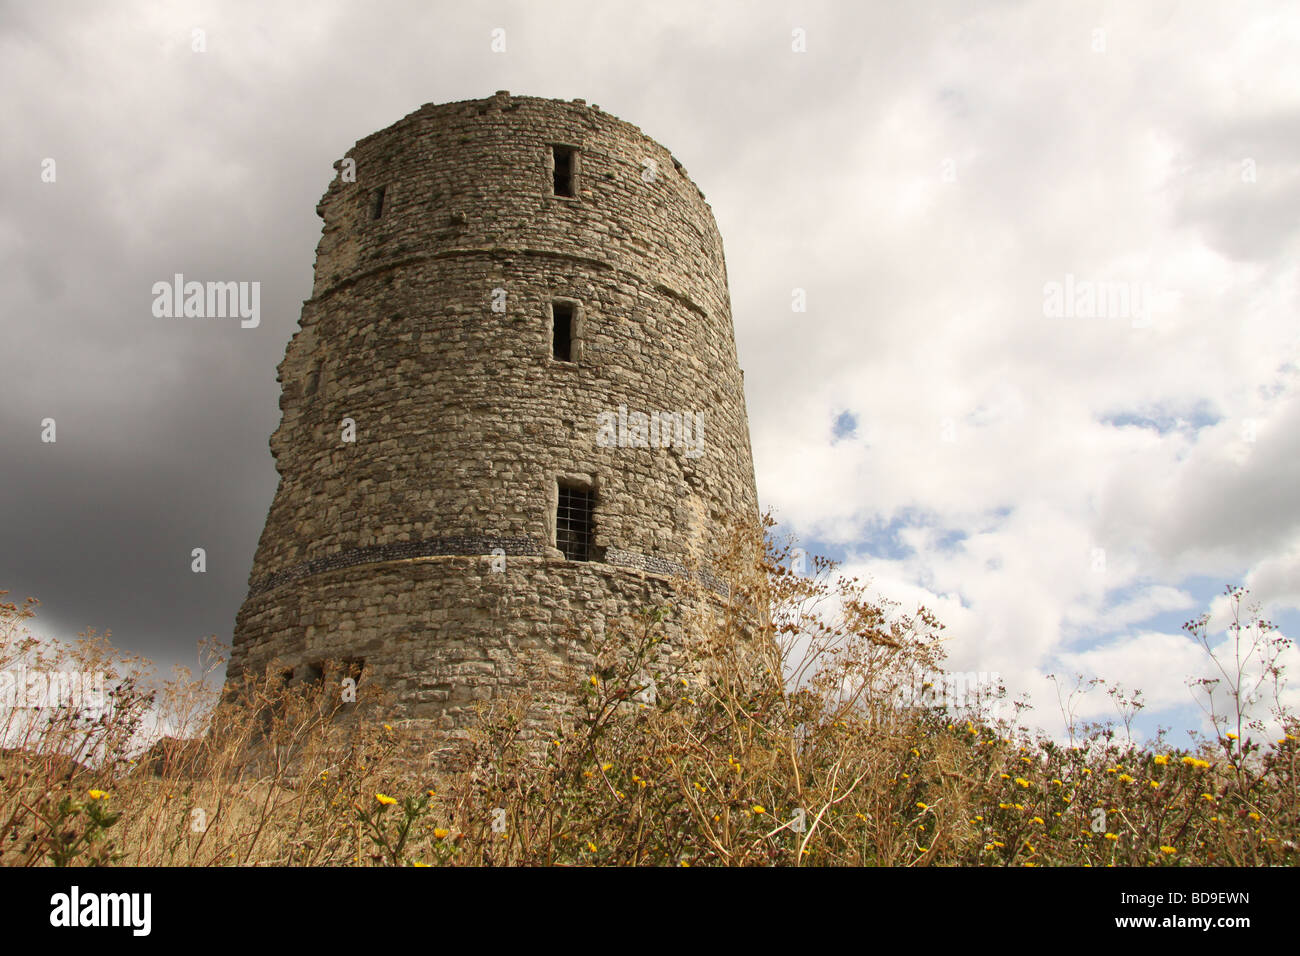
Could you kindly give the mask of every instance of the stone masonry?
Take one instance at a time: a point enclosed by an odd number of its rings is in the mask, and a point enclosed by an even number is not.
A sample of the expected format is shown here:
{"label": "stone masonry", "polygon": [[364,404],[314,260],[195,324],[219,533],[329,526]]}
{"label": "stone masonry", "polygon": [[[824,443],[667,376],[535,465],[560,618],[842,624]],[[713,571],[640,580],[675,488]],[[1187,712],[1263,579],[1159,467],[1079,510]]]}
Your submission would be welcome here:
{"label": "stone masonry", "polygon": [[[758,523],[758,510],[741,372],[737,363],[722,243],[708,203],[673,156],[637,128],[590,105],[499,93],[484,100],[425,106],[354,145],[316,209],[324,221],[312,291],[280,367],[282,421],[269,442],[281,479],[254,559],[248,596],[237,617],[229,678],[277,665],[301,678],[327,659],[348,659],[393,697],[396,718],[437,733],[465,728],[477,703],[524,688],[544,705],[572,693],[570,668],[588,663],[599,641],[642,608],[674,600],[680,575],[693,568],[714,593],[726,588],[699,565],[727,522]],[[557,514],[565,488],[592,496],[586,560],[558,547],[571,520]]]}

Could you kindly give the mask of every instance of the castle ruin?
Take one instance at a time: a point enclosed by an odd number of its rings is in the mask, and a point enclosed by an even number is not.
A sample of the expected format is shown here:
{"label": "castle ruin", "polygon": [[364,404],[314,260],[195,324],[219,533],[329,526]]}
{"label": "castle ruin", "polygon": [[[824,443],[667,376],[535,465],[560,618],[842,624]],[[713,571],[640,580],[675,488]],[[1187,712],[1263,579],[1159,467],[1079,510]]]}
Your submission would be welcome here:
{"label": "castle ruin", "polygon": [[316,210],[325,222],[316,255],[313,289],[280,367],[282,421],[269,442],[280,477],[236,624],[229,679],[264,670],[273,659],[295,680],[313,679],[324,660],[348,661],[361,682],[376,681],[392,696],[398,718],[439,733],[464,728],[478,703],[523,688],[543,702],[571,693],[567,669],[588,661],[598,640],[644,607],[665,603],[729,521],[759,522],[741,370],[738,366],[721,239],[709,206],[674,156],[635,127],[590,105],[500,93],[482,100],[425,106],[350,149]]}

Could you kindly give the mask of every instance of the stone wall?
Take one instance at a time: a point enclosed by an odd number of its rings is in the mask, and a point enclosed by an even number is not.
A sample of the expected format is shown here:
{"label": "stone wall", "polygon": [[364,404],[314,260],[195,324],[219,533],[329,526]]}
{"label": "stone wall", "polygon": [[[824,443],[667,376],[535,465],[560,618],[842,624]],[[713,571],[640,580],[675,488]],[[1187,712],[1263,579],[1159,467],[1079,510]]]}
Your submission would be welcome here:
{"label": "stone wall", "polygon": [[[757,522],[758,514],[742,380],[736,357],[721,240],[707,202],[672,155],[635,127],[585,104],[497,94],[485,100],[426,106],[356,144],[317,208],[324,221],[312,292],[280,368],[282,422],[270,440],[281,480],[255,557],[248,598],[237,619],[230,675],[257,669],[276,656],[293,663],[332,657],[366,658],[365,676],[395,692],[400,714],[443,729],[462,726],[469,702],[519,687],[548,688],[566,663],[581,661],[602,630],[642,606],[671,599],[674,575],[701,564],[725,521]],[[567,561],[555,547],[557,481],[596,491],[594,562]],[[573,362],[553,358],[551,304],[559,299],[575,306]],[[637,413],[674,415],[688,425],[649,447],[637,447]],[[553,194],[553,146],[576,148],[575,196]],[[355,441],[344,441],[344,419],[353,422]]]}

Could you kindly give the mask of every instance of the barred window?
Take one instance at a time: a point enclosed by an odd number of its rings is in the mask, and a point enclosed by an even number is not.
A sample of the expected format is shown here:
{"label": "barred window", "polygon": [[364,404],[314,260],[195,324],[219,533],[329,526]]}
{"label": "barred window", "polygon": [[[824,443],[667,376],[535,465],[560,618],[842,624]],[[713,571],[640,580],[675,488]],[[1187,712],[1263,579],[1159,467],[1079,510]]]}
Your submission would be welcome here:
{"label": "barred window", "polygon": [[593,517],[595,494],[591,491],[565,487],[561,484],[559,491],[556,526],[556,546],[568,560],[590,561],[593,535]]}

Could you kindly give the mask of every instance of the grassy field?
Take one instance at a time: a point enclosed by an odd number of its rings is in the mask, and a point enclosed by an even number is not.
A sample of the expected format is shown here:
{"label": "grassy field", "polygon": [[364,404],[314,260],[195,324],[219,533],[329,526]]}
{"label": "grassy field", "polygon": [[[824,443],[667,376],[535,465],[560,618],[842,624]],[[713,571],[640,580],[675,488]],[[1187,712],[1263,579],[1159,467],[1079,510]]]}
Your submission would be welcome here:
{"label": "grassy field", "polygon": [[[492,865],[1141,866],[1290,865],[1298,861],[1300,725],[1279,707],[1259,719],[1237,710],[1212,715],[1219,730],[1191,750],[1132,741],[1125,728],[1141,700],[1117,695],[1118,722],[1070,726],[1068,743],[1025,728],[1020,708],[994,696],[944,705],[916,695],[918,675],[938,680],[942,666],[941,625],[923,608],[908,616],[869,598],[860,582],[839,580],[828,562],[816,560],[807,574],[790,572],[791,551],[766,539],[735,542],[721,560],[734,589],[728,614],[688,623],[701,634],[699,658],[674,671],[662,663],[659,624],[672,608],[647,609],[638,628],[611,636],[590,672],[573,674],[573,709],[542,733],[532,732],[526,698],[498,700],[436,764],[422,757],[429,744],[389,716],[379,690],[363,686],[357,706],[344,709],[328,672],[320,685],[288,688],[269,679],[220,701],[221,649],[204,644],[207,672],[157,680],[148,661],[121,655],[94,633],[61,647],[39,644],[26,631],[36,602],[0,608],[0,672],[105,674],[105,694],[94,706],[0,703],[0,864],[11,865],[253,866]],[[1280,691],[1284,677],[1275,665],[1284,642],[1231,590],[1239,644],[1247,642],[1261,666],[1249,689]],[[1245,672],[1223,671],[1230,699],[1245,699]],[[1186,625],[1193,636],[1206,638],[1204,618]]]}

